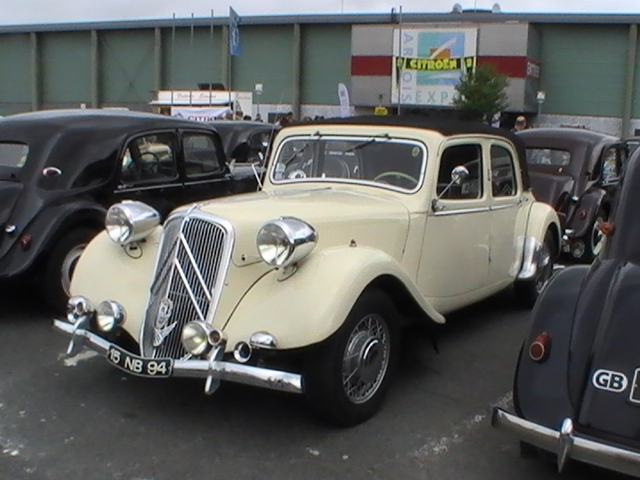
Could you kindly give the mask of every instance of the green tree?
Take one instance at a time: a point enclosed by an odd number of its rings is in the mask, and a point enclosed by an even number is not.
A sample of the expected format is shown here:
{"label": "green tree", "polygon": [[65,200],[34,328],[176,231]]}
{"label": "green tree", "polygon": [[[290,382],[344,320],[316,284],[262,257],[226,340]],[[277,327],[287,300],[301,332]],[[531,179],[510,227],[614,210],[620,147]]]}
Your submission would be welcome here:
{"label": "green tree", "polygon": [[502,111],[508,106],[506,90],[508,83],[507,77],[498,73],[492,64],[478,65],[474,70],[467,70],[463,76],[460,83],[455,87],[456,93],[452,104],[460,109],[463,118],[470,120],[484,122],[490,122],[493,115],[498,112]]}

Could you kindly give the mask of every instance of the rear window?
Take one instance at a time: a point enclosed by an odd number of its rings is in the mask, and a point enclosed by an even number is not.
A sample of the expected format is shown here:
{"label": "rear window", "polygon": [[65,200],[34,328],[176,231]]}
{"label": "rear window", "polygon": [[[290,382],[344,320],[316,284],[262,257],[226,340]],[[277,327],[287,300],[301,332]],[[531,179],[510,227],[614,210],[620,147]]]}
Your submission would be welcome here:
{"label": "rear window", "polygon": [[0,144],[0,167],[21,168],[26,164],[29,151],[28,145],[21,143],[12,143],[4,142]]}
{"label": "rear window", "polygon": [[568,166],[571,158],[570,152],[566,150],[556,149],[528,148],[527,147],[526,152],[527,163],[533,165]]}

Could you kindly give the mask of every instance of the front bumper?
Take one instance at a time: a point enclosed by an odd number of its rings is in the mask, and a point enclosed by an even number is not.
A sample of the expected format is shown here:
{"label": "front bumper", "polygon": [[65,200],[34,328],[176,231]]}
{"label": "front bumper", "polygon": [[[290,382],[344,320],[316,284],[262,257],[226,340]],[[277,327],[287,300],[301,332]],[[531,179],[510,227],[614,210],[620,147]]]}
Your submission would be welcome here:
{"label": "front bumper", "polygon": [[565,420],[560,431],[551,429],[508,413],[499,407],[494,407],[491,420],[491,424],[494,428],[512,433],[520,439],[525,442],[550,452],[557,454],[558,470],[562,471],[569,459],[573,459],[579,461],[629,475],[640,476],[640,453],[622,447],[609,445],[595,440],[582,437],[573,432],[573,426],[570,419]]}
{"label": "front bumper", "polygon": [[[217,355],[210,355],[208,359],[173,360],[172,377],[200,378],[206,379],[205,392],[209,394],[214,392],[221,380],[229,381],[254,386],[292,393],[303,393],[301,375],[287,372],[221,360],[222,351]],[[53,327],[59,331],[72,337],[67,352],[67,356],[73,356],[83,348],[89,348],[106,358],[109,348],[114,345],[110,342],[88,330],[60,320],[53,320]],[[135,373],[125,369],[128,373],[135,374]]]}

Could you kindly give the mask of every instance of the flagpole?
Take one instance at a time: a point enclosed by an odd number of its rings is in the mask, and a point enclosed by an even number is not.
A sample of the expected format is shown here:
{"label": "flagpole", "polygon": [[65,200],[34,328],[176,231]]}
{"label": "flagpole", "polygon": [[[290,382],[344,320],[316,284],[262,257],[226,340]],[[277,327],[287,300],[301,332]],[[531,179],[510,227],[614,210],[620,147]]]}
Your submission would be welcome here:
{"label": "flagpole", "polygon": [[[191,15],[190,36],[190,47],[191,71],[195,73],[194,64],[194,51],[193,47],[194,41],[194,14],[192,11]],[[193,106],[193,98],[192,100],[193,92],[193,86],[191,87],[189,96],[190,106]]]}
{"label": "flagpole", "polygon": [[[215,47],[214,38],[214,11],[215,10],[211,9],[211,17],[210,34],[210,38],[212,53],[213,55],[214,45]],[[209,83],[209,107],[213,106],[212,105],[212,95],[213,79],[214,81],[213,74]]]}
{"label": "flagpole", "polygon": [[174,11],[173,15],[172,26],[172,32],[171,55],[171,72],[170,77],[171,99],[170,114],[172,113],[171,110],[173,106],[174,102],[175,78],[174,80],[175,60],[175,39],[176,27],[175,29],[176,15]]}
{"label": "flagpole", "polygon": [[[396,63],[396,70],[397,92],[398,97],[397,114],[398,116],[401,115],[401,87],[402,73],[400,68]],[[399,25],[398,48],[398,56],[402,58],[402,4],[399,7]]]}

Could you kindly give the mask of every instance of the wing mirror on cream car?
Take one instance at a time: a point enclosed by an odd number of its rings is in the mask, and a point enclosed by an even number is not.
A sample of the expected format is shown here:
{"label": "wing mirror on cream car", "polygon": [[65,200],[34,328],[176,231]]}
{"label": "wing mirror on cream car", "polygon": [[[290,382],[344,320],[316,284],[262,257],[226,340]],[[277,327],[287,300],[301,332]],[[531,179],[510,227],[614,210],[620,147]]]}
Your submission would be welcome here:
{"label": "wing mirror on cream car", "polygon": [[438,201],[446,194],[453,185],[459,185],[469,177],[469,171],[466,167],[462,165],[458,165],[452,169],[450,182],[438,193],[437,197],[432,200],[432,209],[434,212],[442,209],[442,207],[438,205]]}

